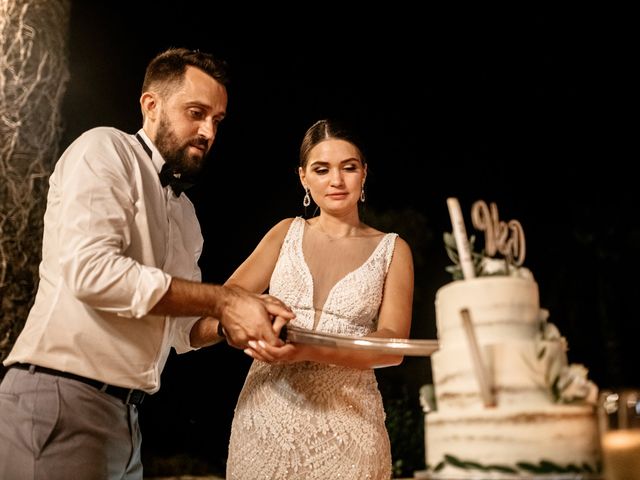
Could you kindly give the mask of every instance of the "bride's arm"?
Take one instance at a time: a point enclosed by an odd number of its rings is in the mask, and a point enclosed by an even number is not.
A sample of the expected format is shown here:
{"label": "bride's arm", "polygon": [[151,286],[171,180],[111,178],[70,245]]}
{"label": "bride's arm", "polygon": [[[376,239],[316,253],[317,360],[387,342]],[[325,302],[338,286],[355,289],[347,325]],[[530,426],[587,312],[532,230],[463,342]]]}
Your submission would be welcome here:
{"label": "bride's arm", "polygon": [[272,227],[261,240],[253,251],[226,281],[224,285],[236,285],[255,293],[262,293],[266,291],[269,285],[270,279],[276,264],[282,244],[292,222],[292,217],[281,221]]}
{"label": "bride's arm", "polygon": [[[382,338],[408,338],[410,331],[411,323],[414,281],[413,259],[409,245],[402,238],[397,237],[392,260],[385,281],[383,298],[380,306],[377,329],[368,336]],[[365,369],[399,365],[403,359],[402,355],[383,354],[374,352],[326,347],[302,344],[286,344],[280,347],[250,342],[250,347],[244,351],[254,358],[270,362],[292,363],[302,361],[310,361]]]}

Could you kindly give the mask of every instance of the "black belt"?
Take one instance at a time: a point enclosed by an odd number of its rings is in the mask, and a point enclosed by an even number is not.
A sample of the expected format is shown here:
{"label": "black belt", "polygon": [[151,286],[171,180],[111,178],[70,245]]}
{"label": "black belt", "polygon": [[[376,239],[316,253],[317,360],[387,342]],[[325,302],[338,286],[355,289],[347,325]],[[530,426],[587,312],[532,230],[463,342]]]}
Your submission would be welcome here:
{"label": "black belt", "polygon": [[103,392],[113,396],[119,399],[126,404],[138,405],[142,403],[146,394],[140,390],[110,385],[99,381],[71,373],[34,365],[17,363],[9,366],[8,368],[15,368],[32,372],[30,373],[38,372],[79,381],[89,385]]}

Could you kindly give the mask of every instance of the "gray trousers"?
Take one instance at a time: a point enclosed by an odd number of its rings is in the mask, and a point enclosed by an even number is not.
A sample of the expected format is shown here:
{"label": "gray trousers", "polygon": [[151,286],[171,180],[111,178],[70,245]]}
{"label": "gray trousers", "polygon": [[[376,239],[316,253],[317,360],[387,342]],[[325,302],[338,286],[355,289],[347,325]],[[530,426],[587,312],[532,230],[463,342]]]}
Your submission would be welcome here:
{"label": "gray trousers", "polygon": [[126,405],[118,399],[82,382],[41,373],[33,373],[23,370],[9,369],[0,385],[0,479],[7,480],[141,480],[143,476],[141,457],[141,437],[139,428],[137,406]]}

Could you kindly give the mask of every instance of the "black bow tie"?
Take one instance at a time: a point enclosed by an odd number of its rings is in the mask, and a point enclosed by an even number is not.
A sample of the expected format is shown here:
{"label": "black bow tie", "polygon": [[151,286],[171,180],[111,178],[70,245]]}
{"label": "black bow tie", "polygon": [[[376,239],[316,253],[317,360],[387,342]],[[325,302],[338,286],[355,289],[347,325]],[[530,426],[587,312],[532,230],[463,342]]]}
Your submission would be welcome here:
{"label": "black bow tie", "polygon": [[[170,185],[176,197],[179,197],[183,191],[193,186],[194,182],[190,179],[185,177],[179,172],[173,169],[169,164],[165,162],[159,174],[160,182],[163,187]],[[149,157],[152,158],[152,152],[150,147],[148,146],[139,133],[136,133],[136,137]]]}
{"label": "black bow tie", "polygon": [[183,191],[193,186],[195,184],[179,172],[176,171],[166,162],[159,173],[160,182],[163,187],[169,185],[172,189],[177,198],[179,197]]}

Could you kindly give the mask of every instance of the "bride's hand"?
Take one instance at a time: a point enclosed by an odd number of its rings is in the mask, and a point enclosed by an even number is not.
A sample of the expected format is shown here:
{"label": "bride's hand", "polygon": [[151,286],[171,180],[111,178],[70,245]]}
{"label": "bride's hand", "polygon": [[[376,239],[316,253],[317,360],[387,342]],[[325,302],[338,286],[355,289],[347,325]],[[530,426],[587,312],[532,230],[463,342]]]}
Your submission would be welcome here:
{"label": "bride's hand", "polygon": [[[286,326],[289,321],[289,320],[280,316],[275,316],[273,319],[272,325],[273,329],[274,332],[277,337],[282,338],[281,335],[282,329]],[[282,344],[278,344],[278,346],[282,346]]]}
{"label": "bride's hand", "polygon": [[[249,347],[244,350],[244,353],[253,358],[259,360],[269,363],[292,363],[296,361],[298,349],[294,344],[282,342],[280,345],[276,346],[270,345],[263,341],[252,341],[249,342]],[[280,326],[277,333],[279,333],[282,326]]]}

